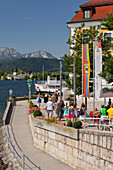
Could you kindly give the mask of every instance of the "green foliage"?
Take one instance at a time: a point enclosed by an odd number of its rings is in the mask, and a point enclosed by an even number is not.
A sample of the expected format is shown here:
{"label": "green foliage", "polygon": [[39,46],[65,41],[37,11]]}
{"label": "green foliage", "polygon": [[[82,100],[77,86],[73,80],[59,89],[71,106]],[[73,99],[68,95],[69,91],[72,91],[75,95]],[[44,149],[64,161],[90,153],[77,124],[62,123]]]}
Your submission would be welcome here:
{"label": "green foliage", "polygon": [[73,123],[73,127],[76,128],[81,128],[82,124],[82,122],[81,121],[77,121]]}
{"label": "green foliage", "polygon": [[103,19],[101,25],[104,26],[102,29],[106,29],[111,31],[112,29],[113,31],[113,14],[112,13],[108,14],[107,12],[107,19]]}
{"label": "green foliage", "polygon": [[15,98],[17,96],[13,95],[12,94],[12,98]]}
{"label": "green foliage", "polygon": [[57,119],[53,117],[54,118],[47,118],[47,123],[55,123],[53,122],[57,121]]}
{"label": "green foliage", "polygon": [[[20,58],[20,59],[8,61],[0,62],[0,70],[5,71],[9,71],[9,72],[15,68],[23,70],[26,72],[28,72],[32,70],[32,72],[42,72],[42,65],[44,65],[44,70],[50,72],[55,72],[60,70],[60,63],[58,59],[54,59],[40,58]],[[61,62],[63,63],[62,66],[63,71],[65,71],[65,66],[64,61]]]}
{"label": "green foliage", "polygon": [[38,109],[33,112],[34,117],[38,116],[42,116],[42,112]]}
{"label": "green foliage", "polygon": [[[88,29],[84,29],[85,24],[82,24],[81,27],[77,27],[74,31],[74,33],[70,41],[70,38],[67,43],[70,45],[70,48],[73,52],[71,56],[64,55],[64,60],[66,69],[68,72],[68,73],[72,75],[72,76],[71,80],[68,76],[68,80],[67,78],[66,82],[68,85],[68,87],[73,89],[74,88],[73,73],[73,64],[74,60],[73,59],[74,55],[76,55],[75,59],[76,67],[76,94],[81,94],[82,84],[82,44],[88,43],[89,45],[90,66],[90,70],[91,70],[90,74],[90,78],[93,78],[93,41],[96,40],[100,40],[102,45],[103,68],[102,67],[103,71],[100,75],[104,78],[109,82],[113,82],[113,71],[112,67],[113,63],[113,58],[112,58],[110,49],[113,48],[112,42],[112,38],[107,38],[105,33],[104,35],[102,31],[100,34],[99,30],[101,27],[101,30],[104,25],[104,28],[102,29],[113,30],[113,14],[108,14],[108,16],[107,20],[103,20],[102,24],[101,24],[97,26],[90,26],[90,28]],[[90,91],[93,91],[92,86],[94,84],[90,83]]]}
{"label": "green foliage", "polygon": [[[112,83],[113,81],[113,68],[112,70],[113,62],[113,58],[110,50],[113,49],[112,39],[113,40],[111,37],[106,37],[106,35],[105,33],[102,41],[103,53],[103,55],[102,72],[100,75],[102,77],[109,83]],[[113,31],[113,14],[107,14],[108,18],[107,16],[107,19],[102,20],[101,27],[102,30],[106,29],[112,31]]]}
{"label": "green foliage", "polygon": [[24,96],[25,99],[29,98],[27,97],[29,96]]}
{"label": "green foliage", "polygon": [[67,123],[67,126],[72,127],[72,121],[70,119]]}
{"label": "green foliage", "polygon": [[32,106],[33,108],[34,105],[32,101],[28,102],[31,104],[28,106]]}

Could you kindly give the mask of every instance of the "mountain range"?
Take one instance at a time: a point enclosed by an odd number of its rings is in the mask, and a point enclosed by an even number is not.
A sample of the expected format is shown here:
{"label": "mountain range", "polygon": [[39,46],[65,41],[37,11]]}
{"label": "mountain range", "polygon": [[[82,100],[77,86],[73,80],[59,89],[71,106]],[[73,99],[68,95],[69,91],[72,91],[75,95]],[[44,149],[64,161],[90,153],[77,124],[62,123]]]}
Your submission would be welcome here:
{"label": "mountain range", "polygon": [[[59,58],[57,58],[53,56],[49,53],[44,51],[33,52],[33,53],[20,54],[17,50],[5,47],[1,47],[0,50],[0,70],[4,71],[5,72],[11,72],[12,69],[18,68],[25,71],[26,72],[31,72],[29,71],[38,72],[42,72],[42,68],[44,65],[44,71],[51,72],[55,72],[60,70],[60,63]],[[65,64],[63,60],[62,61],[62,71],[66,71],[65,66]],[[61,56],[60,59],[62,58]]]}
{"label": "mountain range", "polygon": [[55,58],[53,55],[48,52],[44,51],[40,51],[42,50],[35,52],[22,54],[20,53],[16,50],[12,48],[2,47],[0,47],[0,61],[8,60],[6,61],[10,60],[22,58],[33,58],[31,57],[40,58],[48,58],[50,59],[53,58],[51,59]]}

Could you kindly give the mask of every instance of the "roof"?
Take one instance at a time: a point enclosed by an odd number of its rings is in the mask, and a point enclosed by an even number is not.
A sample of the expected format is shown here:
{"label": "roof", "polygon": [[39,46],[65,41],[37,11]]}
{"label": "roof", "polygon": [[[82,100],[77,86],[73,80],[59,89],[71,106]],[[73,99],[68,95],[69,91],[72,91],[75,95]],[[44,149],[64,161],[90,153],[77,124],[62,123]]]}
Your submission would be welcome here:
{"label": "roof", "polygon": [[106,4],[110,5],[108,4],[113,4],[113,0],[92,0],[88,2],[81,5],[80,6],[81,8],[86,7],[93,6],[104,5],[108,5]]}
{"label": "roof", "polygon": [[94,8],[94,6],[91,8],[92,7],[88,8],[94,11],[93,12],[93,16],[92,14],[91,18],[87,19],[84,19],[84,15],[83,13],[84,9],[82,8],[78,11],[76,15],[74,16],[70,22],[67,23],[71,23],[82,22],[93,21],[97,21],[102,19],[106,19],[107,17],[107,13],[113,13],[113,4],[113,0],[91,0],[93,1],[89,1],[89,2],[82,5],[83,6],[87,8],[85,9],[89,9],[86,7],[86,5],[90,5],[96,3],[96,4],[99,3],[97,4],[104,2],[102,3],[108,2],[112,2],[112,4],[108,5],[107,3],[107,5],[95,6]]}

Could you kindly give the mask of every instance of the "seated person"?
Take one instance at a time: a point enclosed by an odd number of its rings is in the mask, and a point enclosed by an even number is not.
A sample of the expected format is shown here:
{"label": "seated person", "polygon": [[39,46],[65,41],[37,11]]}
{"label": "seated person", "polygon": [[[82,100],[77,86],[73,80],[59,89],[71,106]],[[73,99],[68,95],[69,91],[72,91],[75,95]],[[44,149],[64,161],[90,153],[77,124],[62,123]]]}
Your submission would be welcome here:
{"label": "seated person", "polygon": [[111,118],[112,123],[111,123],[113,126],[113,104],[111,104],[110,108],[107,110],[109,118],[110,120]]}
{"label": "seated person", "polygon": [[100,108],[99,112],[101,115],[102,116],[106,116],[106,109],[103,104],[102,106],[101,104],[101,110]]}
{"label": "seated person", "polygon": [[100,114],[96,107],[94,109],[94,115],[97,117],[99,117]]}
{"label": "seated person", "polygon": [[102,122],[107,115],[107,112],[105,107],[103,106],[105,105],[101,105],[101,109],[99,111],[100,115],[102,119],[101,118]]}

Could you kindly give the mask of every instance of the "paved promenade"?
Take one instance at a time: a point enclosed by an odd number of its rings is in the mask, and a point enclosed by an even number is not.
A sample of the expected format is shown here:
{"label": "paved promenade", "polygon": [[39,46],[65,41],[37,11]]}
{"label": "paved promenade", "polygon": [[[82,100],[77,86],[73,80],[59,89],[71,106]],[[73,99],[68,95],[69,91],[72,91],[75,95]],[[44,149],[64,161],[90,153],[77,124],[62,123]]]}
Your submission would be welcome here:
{"label": "paved promenade", "polygon": [[[72,170],[72,168],[66,165],[47,154],[43,151],[36,148],[34,146],[31,133],[31,130],[29,126],[28,115],[28,108],[27,101],[17,101],[15,106],[13,108],[11,117],[10,122],[9,126],[8,124],[9,133],[13,142],[17,144],[20,149],[28,156],[42,167],[46,170]],[[45,110],[44,113],[45,114],[46,114]],[[32,101],[35,102],[35,101],[36,100]],[[26,169],[28,169],[27,167]]]}

